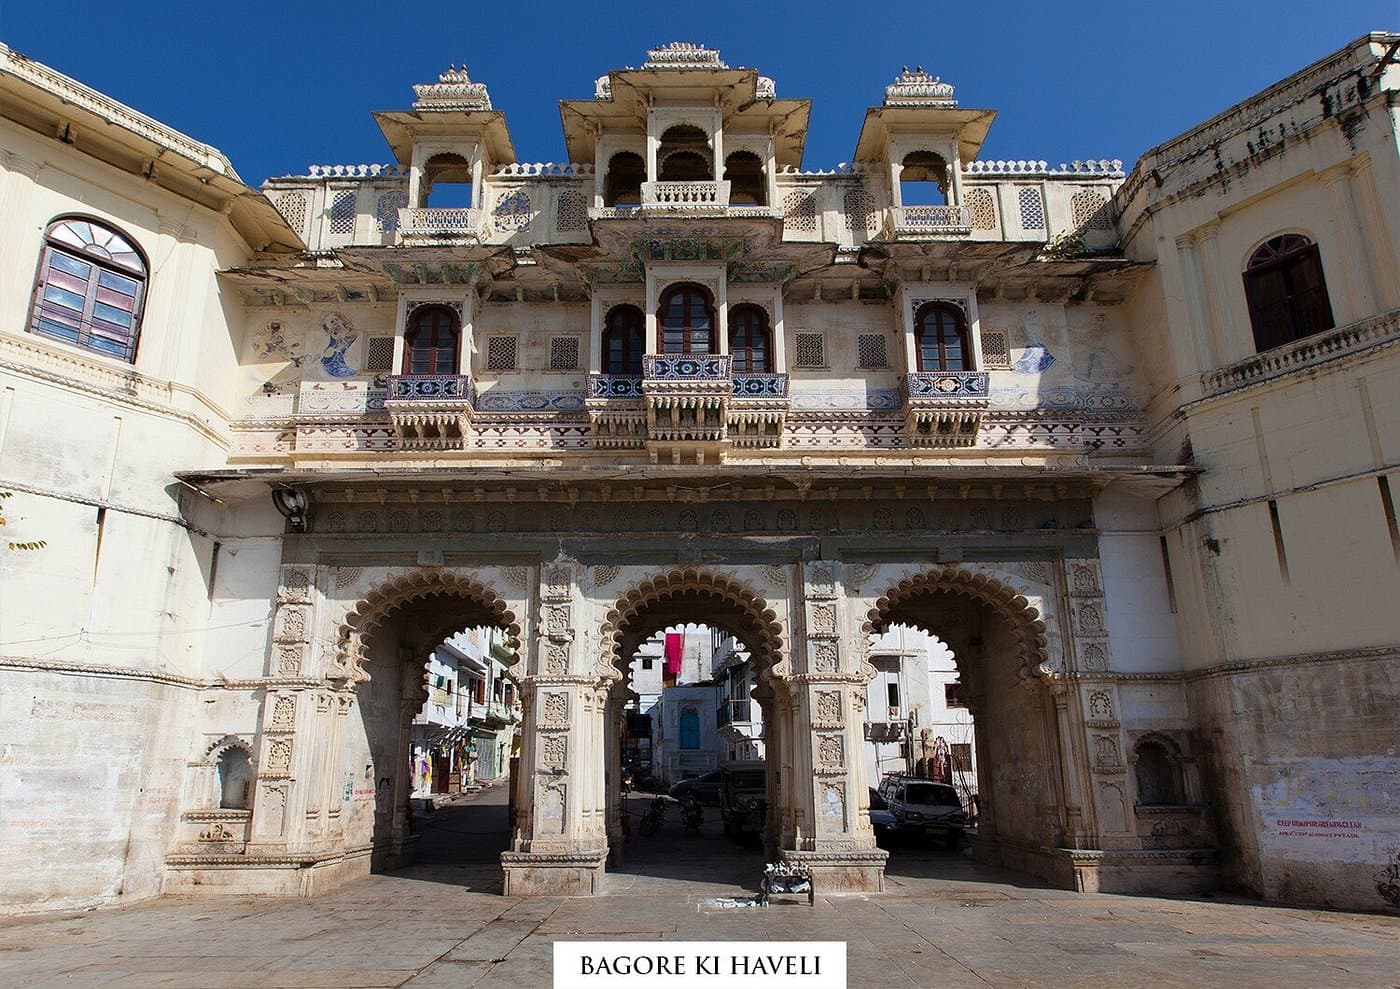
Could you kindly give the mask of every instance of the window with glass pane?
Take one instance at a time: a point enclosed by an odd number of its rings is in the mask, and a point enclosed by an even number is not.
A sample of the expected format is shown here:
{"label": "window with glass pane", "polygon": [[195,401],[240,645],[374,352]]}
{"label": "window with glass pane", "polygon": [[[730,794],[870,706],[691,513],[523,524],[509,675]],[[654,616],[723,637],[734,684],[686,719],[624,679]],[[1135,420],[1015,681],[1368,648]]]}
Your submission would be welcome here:
{"label": "window with glass pane", "polygon": [[740,305],[731,310],[729,322],[730,351],[733,361],[734,374],[762,374],[772,372],[771,349],[771,339],[766,312],[760,307],[752,305]]}
{"label": "window with glass pane", "polygon": [[405,338],[404,374],[456,374],[458,370],[457,354],[459,339],[458,320],[455,312],[446,306],[427,306],[416,309],[411,316]]}
{"label": "window with glass pane", "polygon": [[1256,348],[1261,352],[1331,328],[1334,324],[1317,245],[1299,234],[1285,234],[1271,239],[1257,249],[1251,257],[1243,278]]}
{"label": "window with glass pane", "polygon": [[680,285],[670,289],[663,295],[659,313],[662,333],[662,351],[666,354],[713,354],[713,334],[714,316],[707,293],[696,285]]}
{"label": "window with glass pane", "polygon": [[125,236],[92,221],[70,218],[54,222],[47,232],[29,325],[30,331],[130,362],[134,361],[147,271],[145,260]]}
{"label": "window with glass pane", "polygon": [[920,308],[916,316],[915,329],[918,370],[923,372],[971,370],[971,354],[965,320],[961,312],[954,306],[938,303],[930,303]]}
{"label": "window with glass pane", "polygon": [[603,341],[603,373],[625,375],[641,375],[644,343],[643,315],[640,309],[629,305],[621,305],[610,310],[606,317]]}

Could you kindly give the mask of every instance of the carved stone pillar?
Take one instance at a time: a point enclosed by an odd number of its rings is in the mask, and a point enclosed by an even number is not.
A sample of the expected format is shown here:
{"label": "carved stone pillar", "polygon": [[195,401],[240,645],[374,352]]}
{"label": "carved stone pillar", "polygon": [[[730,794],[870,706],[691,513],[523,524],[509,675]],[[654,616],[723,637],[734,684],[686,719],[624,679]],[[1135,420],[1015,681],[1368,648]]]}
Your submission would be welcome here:
{"label": "carved stone pillar", "polygon": [[273,624],[273,643],[265,676],[261,729],[257,743],[257,783],[253,797],[252,831],[248,849],[250,854],[276,854],[309,846],[305,824],[308,801],[306,790],[326,739],[315,738],[318,722],[314,715],[314,690],[326,686],[306,674],[315,619],[314,567],[293,565],[282,567]]}
{"label": "carved stone pillar", "polygon": [[622,733],[627,730],[625,709],[634,695],[620,678],[608,689],[604,719],[605,741],[606,825],[609,853],[608,864],[614,867],[622,865],[625,839],[622,824],[624,794],[621,787]]}
{"label": "carved stone pillar", "polygon": [[600,891],[607,851],[604,731],[608,694],[617,671],[599,669],[597,657],[587,649],[576,629],[576,615],[583,610],[577,587],[578,566],[571,560],[561,559],[541,567],[536,630],[521,687],[523,715],[520,772],[517,788],[517,820],[510,850],[502,854],[506,895],[590,895]]}
{"label": "carved stone pillar", "polygon": [[866,652],[861,625],[841,593],[838,562],[816,560],[803,566],[802,615],[807,640],[795,649],[790,683],[792,764],[791,791],[794,801],[794,823],[791,844],[785,834],[781,857],[811,868],[816,890],[823,893],[882,892],[886,853],[877,847],[868,814],[868,785],[863,757],[863,717],[866,686],[874,673],[863,660]]}
{"label": "carved stone pillar", "polygon": [[[1071,725],[1064,725],[1063,736],[1066,740],[1077,734],[1084,740],[1087,759],[1066,758],[1072,764],[1088,765],[1090,779],[1076,779],[1076,786],[1088,786],[1091,795],[1083,804],[1093,812],[1084,823],[1081,844],[1100,849],[1134,849],[1140,847],[1129,788],[1122,727],[1115,714],[1118,705],[1112,680],[1105,678],[1097,683],[1094,674],[1107,672],[1110,664],[1103,591],[1098,561],[1093,559],[1065,560],[1065,581],[1069,593],[1072,628],[1080,672],[1081,693],[1065,695],[1075,700],[1078,712],[1082,730],[1074,733]],[[1078,803],[1068,793],[1067,802]]]}

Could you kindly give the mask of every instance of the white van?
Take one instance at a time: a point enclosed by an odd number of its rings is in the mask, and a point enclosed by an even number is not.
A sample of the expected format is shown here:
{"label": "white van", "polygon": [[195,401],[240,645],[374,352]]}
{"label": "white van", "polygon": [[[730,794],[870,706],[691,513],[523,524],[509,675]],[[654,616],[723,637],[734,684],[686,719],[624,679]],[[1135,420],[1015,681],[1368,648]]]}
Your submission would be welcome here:
{"label": "white van", "polygon": [[930,837],[943,839],[949,848],[955,849],[962,843],[966,822],[966,816],[956,790],[950,785],[912,776],[889,776],[880,783],[879,793],[884,798],[900,829],[907,833],[922,831]]}

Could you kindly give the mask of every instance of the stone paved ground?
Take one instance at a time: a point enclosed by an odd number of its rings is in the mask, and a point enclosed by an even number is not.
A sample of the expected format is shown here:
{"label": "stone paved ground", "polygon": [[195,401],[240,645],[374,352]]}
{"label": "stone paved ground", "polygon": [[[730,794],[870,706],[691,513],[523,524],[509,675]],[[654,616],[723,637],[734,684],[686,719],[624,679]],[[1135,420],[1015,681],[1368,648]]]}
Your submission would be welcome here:
{"label": "stone paved ground", "polygon": [[0,927],[0,987],[416,987],[547,989],[551,984],[551,945],[555,939],[688,940],[845,940],[851,989],[1002,987],[1262,987],[1367,989],[1400,986],[1400,918],[1263,906],[1230,898],[1182,899],[1077,894],[1042,888],[1024,877],[979,867],[956,855],[897,848],[884,896],[778,903],[765,910],[723,906],[723,898],[752,895],[760,857],[723,842],[712,814],[700,836],[682,833],[674,812],[657,836],[630,842],[631,861],[613,877],[607,898],[522,900],[502,897],[494,857],[505,842],[504,793],[497,789],[462,807],[440,810],[423,822],[423,864],[390,876],[376,876],[313,900],[165,899],[107,911],[11,921]]}

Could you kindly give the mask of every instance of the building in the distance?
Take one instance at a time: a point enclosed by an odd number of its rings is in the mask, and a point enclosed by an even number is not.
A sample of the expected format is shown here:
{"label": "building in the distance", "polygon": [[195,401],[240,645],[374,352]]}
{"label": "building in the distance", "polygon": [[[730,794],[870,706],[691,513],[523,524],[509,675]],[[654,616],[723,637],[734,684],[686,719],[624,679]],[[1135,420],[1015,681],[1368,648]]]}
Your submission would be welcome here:
{"label": "building in the distance", "polygon": [[[671,43],[595,80],[559,80],[566,163],[529,162],[485,86],[454,67],[375,119],[389,164],[324,166],[250,187],[220,151],[0,46],[0,472],[11,540],[48,542],[0,564],[0,900],[11,910],[69,909],[176,892],[312,894],[410,855],[411,723],[424,704],[428,654],[455,632],[496,628],[509,671],[486,709],[505,711],[516,683],[521,718],[505,891],[511,895],[599,893],[625,847],[619,805],[634,659],[657,632],[692,624],[732,634],[748,660],[699,716],[756,704],[768,774],[766,848],[812,870],[819,893],[880,892],[886,863],[869,823],[865,726],[910,703],[889,693],[876,636],[905,625],[947,645],[976,734],[977,858],[1087,892],[1227,888],[1271,900],[1375,909],[1396,905],[1400,601],[1400,196],[1398,34],[1368,34],[1145,153],[1137,163],[985,159],[981,147],[997,116],[933,74],[907,69],[872,99],[848,165],[804,160],[810,101],[700,45]],[[500,736],[476,739],[477,766],[508,756]]]}

